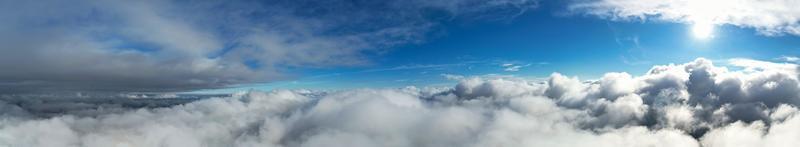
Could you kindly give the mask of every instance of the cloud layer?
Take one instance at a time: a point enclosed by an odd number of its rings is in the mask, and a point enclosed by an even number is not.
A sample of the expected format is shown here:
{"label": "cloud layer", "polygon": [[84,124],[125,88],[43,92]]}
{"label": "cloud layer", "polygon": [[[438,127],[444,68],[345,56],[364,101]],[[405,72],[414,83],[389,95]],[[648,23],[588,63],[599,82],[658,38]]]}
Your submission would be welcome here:
{"label": "cloud layer", "polygon": [[[177,102],[165,107],[123,107],[111,104],[99,106],[97,102],[86,101],[49,107],[35,104],[36,98],[6,97],[0,104],[0,146],[602,146],[679,146],[684,147],[701,146],[714,147],[737,146],[788,146],[800,144],[796,138],[800,133],[800,112],[797,107],[800,103],[797,65],[742,59],[728,61],[738,70],[717,66],[707,59],[698,59],[689,63],[655,66],[643,76],[633,76],[626,73],[608,73],[598,80],[585,81],[555,73],[546,81],[529,81],[504,78],[488,79],[461,77],[457,86],[437,88],[364,89],[330,92],[299,90],[280,90],[268,92],[244,92],[226,96],[198,99],[192,102]],[[100,113],[79,113],[74,109],[85,110],[115,109],[120,111],[95,111]],[[61,115],[36,115],[48,110],[60,110]]]}
{"label": "cloud layer", "polygon": [[785,34],[800,35],[800,11],[796,7],[800,5],[800,1],[792,0],[643,0],[577,0],[569,7],[574,11],[602,17],[614,20],[652,20],[707,25],[731,25],[748,28],[754,28],[760,33],[768,36]]}
{"label": "cloud layer", "polygon": [[416,0],[408,1],[385,1],[381,2],[338,0],[331,1],[283,0],[254,1],[246,0],[224,2],[167,0],[122,1],[82,0],[65,2],[56,0],[28,1],[0,0],[0,40],[0,92],[99,91],[172,91],[190,89],[219,87],[233,84],[271,81],[296,76],[291,69],[340,66],[368,65],[367,55],[378,54],[394,45],[422,42],[442,21],[462,21],[508,19],[536,6],[536,2],[529,0],[500,0],[496,1],[454,0],[432,2]]}

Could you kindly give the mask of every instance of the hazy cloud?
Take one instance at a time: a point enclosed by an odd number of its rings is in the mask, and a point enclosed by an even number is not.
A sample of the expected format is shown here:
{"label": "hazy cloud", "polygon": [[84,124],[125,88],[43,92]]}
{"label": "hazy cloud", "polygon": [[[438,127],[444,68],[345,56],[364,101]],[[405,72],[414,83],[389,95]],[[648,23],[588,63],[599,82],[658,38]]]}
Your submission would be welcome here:
{"label": "hazy cloud", "polygon": [[777,59],[779,60],[789,62],[796,62],[800,61],[800,57],[792,56],[782,56],[778,58]]}

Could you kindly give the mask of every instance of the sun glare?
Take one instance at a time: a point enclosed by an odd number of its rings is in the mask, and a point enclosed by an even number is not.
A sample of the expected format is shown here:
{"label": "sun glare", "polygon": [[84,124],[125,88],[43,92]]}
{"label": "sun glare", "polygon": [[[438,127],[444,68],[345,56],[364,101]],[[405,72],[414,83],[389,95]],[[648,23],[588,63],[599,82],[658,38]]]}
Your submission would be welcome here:
{"label": "sun glare", "polygon": [[697,39],[706,39],[713,38],[714,26],[713,24],[705,23],[694,23],[692,27],[692,32],[693,36]]}

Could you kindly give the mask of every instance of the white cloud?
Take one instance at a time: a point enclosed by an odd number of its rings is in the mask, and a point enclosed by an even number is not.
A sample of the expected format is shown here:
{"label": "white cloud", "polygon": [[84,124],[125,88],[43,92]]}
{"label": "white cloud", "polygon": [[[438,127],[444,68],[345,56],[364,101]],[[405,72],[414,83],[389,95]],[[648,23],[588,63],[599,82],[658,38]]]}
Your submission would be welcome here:
{"label": "white cloud", "polygon": [[768,128],[765,123],[759,121],[754,123],[748,124],[737,122],[724,127],[712,130],[705,136],[703,137],[701,142],[704,146],[725,147],[747,146],[762,147],[789,147],[799,143],[800,141],[793,139],[799,136],[798,130],[800,130],[800,117],[795,116],[783,122],[777,122],[770,124]]}
{"label": "white cloud", "polygon": [[518,71],[524,66],[515,65],[517,66],[513,66],[507,67],[503,70],[505,71],[512,72]]}
{"label": "white cloud", "polygon": [[190,102],[174,102],[182,99],[93,99],[90,95],[74,99],[37,97],[28,95],[0,95],[0,146],[113,146],[117,145],[140,146],[601,146],[705,146],[709,147],[732,146],[784,146],[796,144],[800,118],[800,88],[796,72],[786,68],[766,68],[750,71],[728,70],[705,59],[698,59],[689,63],[656,66],[643,76],[632,76],[626,73],[608,73],[599,80],[587,81],[554,73],[546,83],[504,78],[459,78],[460,82],[455,87],[441,88],[359,89],[330,92],[305,90],[260,92],[256,91],[238,93],[228,96],[198,99]]}
{"label": "white cloud", "polygon": [[445,79],[452,80],[460,80],[465,78],[465,77],[461,75],[449,74],[441,74],[441,77],[442,75]]}
{"label": "white cloud", "polygon": [[503,67],[503,70],[509,72],[514,72],[518,71],[522,68],[529,66],[531,66],[531,64],[521,65],[517,65],[509,63],[504,63],[506,64],[501,64],[501,67]]}
{"label": "white cloud", "polygon": [[795,0],[579,0],[570,5],[571,10],[598,16],[614,20],[650,20],[676,22],[689,24],[716,25],[731,25],[748,28],[754,28],[760,33],[768,36],[785,34],[800,35],[800,9],[796,9],[800,2]]}
{"label": "white cloud", "polygon": [[800,57],[792,56],[782,56],[778,58],[777,59],[779,60],[789,62],[796,62],[800,61]]}

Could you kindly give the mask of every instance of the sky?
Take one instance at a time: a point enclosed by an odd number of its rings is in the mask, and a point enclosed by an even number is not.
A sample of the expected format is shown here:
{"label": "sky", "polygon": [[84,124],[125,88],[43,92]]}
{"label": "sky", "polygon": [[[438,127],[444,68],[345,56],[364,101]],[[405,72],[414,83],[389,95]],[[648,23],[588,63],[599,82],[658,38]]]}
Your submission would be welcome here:
{"label": "sky", "polygon": [[623,20],[611,19],[582,12],[569,2],[549,1],[532,3],[532,8],[517,13],[512,16],[490,20],[460,20],[459,18],[436,21],[436,28],[423,41],[395,46],[381,54],[367,56],[369,65],[349,67],[298,69],[296,77],[275,82],[250,84],[219,90],[203,90],[195,92],[231,92],[251,89],[266,90],[283,88],[298,89],[350,89],[354,88],[450,85],[458,82],[447,79],[445,75],[474,76],[513,76],[532,80],[545,78],[554,72],[586,79],[597,79],[605,72],[625,72],[636,75],[644,74],[653,65],[688,62],[697,58],[705,58],[721,61],[734,58],[746,58],[780,62],[788,62],[781,57],[793,57],[800,54],[800,37],[789,32],[778,32],[770,34],[748,26],[739,26],[722,22],[713,25],[713,29],[708,38],[702,38],[695,35],[693,22],[681,22],[681,20],[660,20],[656,18],[632,18]]}
{"label": "sky", "polygon": [[800,143],[800,49],[800,0],[380,0],[242,0],[220,1],[194,0],[150,0],[128,1],[90,0],[0,0],[0,146],[61,147],[87,147],[130,146],[153,147],[231,146],[304,147],[333,146],[373,147],[509,146],[686,147],[790,147]]}
{"label": "sky", "polygon": [[701,57],[716,60],[743,58],[776,61],[782,57],[795,57],[798,47],[798,12],[791,7],[796,1],[755,1],[743,0],[717,6],[717,1],[664,1],[642,2],[619,0],[596,1],[586,0],[554,1],[524,0],[507,0],[489,1],[473,0],[372,2],[368,1],[237,1],[231,2],[175,1],[109,2],[87,0],[72,2],[19,2],[5,6],[2,17],[9,20],[2,24],[3,71],[0,75],[4,93],[79,92],[161,92],[228,93],[242,90],[301,89],[340,89],[444,85],[456,83],[441,75],[480,76],[512,76],[530,79],[544,78],[554,72],[594,80],[606,72],[627,72],[639,76],[653,65],[687,62]]}

